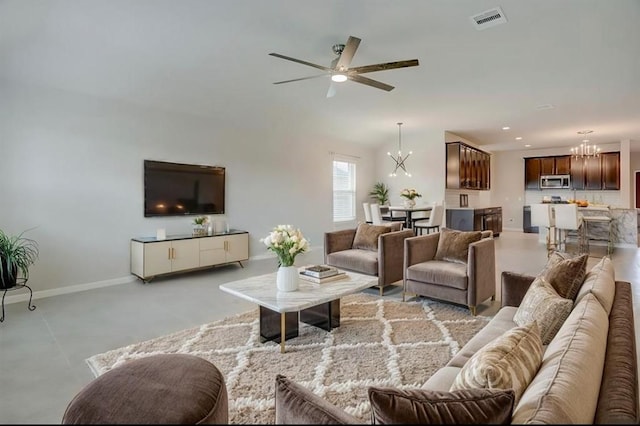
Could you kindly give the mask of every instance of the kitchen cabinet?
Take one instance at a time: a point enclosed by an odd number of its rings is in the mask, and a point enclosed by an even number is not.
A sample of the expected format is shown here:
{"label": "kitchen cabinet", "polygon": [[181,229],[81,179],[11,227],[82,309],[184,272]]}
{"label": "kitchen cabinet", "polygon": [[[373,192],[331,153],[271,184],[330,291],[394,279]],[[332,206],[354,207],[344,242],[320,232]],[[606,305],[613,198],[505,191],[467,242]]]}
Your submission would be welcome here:
{"label": "kitchen cabinet", "polygon": [[540,177],[544,175],[567,175],[571,173],[571,158],[570,154],[565,156],[558,156],[536,157],[525,158],[525,189],[529,190],[540,189]]}
{"label": "kitchen cabinet", "polygon": [[490,190],[490,154],[460,142],[451,142],[446,144],[446,187],[449,189],[465,189]]}
{"label": "kitchen cabinet", "polygon": [[525,158],[525,189],[530,190],[535,190],[540,189],[541,163],[540,158]]}
{"label": "kitchen cabinet", "polygon": [[579,190],[620,190],[620,152],[608,152],[606,153],[601,153],[599,157],[571,158],[571,173],[572,189]]}
{"label": "kitchen cabinet", "polygon": [[498,237],[502,230],[502,207],[490,207],[488,208],[480,208],[476,209],[470,208],[452,208],[446,210],[446,218],[447,228],[465,231],[475,231],[492,230],[495,237]]}

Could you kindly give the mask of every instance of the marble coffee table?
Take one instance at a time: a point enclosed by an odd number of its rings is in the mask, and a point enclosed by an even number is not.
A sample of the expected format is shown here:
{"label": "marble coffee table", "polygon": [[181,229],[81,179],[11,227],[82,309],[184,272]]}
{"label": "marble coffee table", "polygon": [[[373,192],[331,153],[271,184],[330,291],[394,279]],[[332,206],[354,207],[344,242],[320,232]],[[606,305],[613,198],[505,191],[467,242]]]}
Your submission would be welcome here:
{"label": "marble coffee table", "polygon": [[378,284],[378,277],[348,271],[346,278],[322,284],[315,284],[299,278],[299,290],[291,292],[278,292],[276,285],[276,272],[262,275],[220,285],[220,289],[226,292],[259,305],[260,309],[260,334],[261,342],[274,341],[280,344],[280,352],[285,353],[285,341],[298,336],[298,322],[301,321],[328,331],[340,325],[340,298],[349,294],[355,293]]}

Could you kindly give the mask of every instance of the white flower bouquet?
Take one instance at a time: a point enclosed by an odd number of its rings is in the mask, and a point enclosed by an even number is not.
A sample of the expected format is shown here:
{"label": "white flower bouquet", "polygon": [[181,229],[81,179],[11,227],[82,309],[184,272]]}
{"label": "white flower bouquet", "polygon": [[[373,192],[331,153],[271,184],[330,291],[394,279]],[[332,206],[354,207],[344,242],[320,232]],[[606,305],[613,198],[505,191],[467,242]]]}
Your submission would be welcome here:
{"label": "white flower bouquet", "polygon": [[408,189],[406,188],[401,191],[400,196],[409,200],[413,200],[416,198],[422,197],[422,195],[418,193],[415,189]]}
{"label": "white flower bouquet", "polygon": [[306,252],[309,248],[309,244],[299,229],[295,229],[290,225],[277,225],[268,236],[260,240],[267,246],[268,250],[275,252],[279,260],[279,266],[293,266],[295,258],[298,254]]}

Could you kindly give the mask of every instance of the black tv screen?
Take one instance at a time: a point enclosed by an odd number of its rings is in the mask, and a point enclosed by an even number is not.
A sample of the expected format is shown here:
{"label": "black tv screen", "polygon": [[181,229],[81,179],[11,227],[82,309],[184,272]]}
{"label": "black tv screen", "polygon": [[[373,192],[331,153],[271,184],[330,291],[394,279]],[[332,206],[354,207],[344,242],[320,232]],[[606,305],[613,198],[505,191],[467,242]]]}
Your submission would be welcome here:
{"label": "black tv screen", "polygon": [[144,160],[144,217],[213,214],[225,214],[225,168],[216,166],[181,164],[148,160]]}

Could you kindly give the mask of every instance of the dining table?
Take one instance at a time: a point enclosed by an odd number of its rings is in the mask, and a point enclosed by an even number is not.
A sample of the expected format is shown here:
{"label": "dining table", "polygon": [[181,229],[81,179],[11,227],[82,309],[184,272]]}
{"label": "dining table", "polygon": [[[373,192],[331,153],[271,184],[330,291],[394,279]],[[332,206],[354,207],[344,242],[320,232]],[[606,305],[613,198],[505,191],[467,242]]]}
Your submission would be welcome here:
{"label": "dining table", "polygon": [[398,206],[389,206],[388,208],[393,221],[393,212],[405,212],[405,229],[413,229],[413,223],[412,214],[415,212],[430,212],[432,209],[432,205],[422,204],[424,205],[416,205],[412,207]]}

